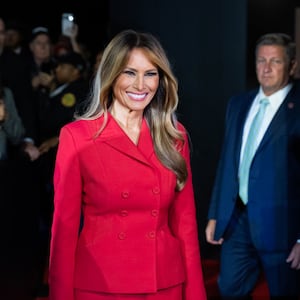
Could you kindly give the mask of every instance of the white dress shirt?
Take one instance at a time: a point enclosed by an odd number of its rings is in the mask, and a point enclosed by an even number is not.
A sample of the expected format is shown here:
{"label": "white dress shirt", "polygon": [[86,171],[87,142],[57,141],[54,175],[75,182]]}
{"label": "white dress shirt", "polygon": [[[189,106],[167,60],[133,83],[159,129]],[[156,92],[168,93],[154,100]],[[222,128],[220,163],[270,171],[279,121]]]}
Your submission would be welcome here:
{"label": "white dress shirt", "polygon": [[242,145],[240,156],[240,163],[244,152],[245,145],[252,122],[259,108],[259,101],[264,98],[268,98],[270,103],[267,105],[263,121],[261,126],[257,134],[257,144],[256,142],[257,148],[260,143],[265,133],[273,118],[280,106],[283,102],[291,88],[292,88],[292,84],[288,84],[288,85],[271,95],[267,97],[263,92],[261,86],[259,91],[254,100],[251,106],[247,117],[245,123],[243,132]]}

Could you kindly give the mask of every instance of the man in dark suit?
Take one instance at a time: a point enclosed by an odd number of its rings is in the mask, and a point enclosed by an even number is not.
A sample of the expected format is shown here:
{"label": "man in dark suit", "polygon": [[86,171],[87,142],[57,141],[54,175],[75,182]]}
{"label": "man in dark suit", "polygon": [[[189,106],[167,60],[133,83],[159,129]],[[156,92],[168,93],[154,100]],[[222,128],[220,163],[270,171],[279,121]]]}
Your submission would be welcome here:
{"label": "man in dark suit", "polygon": [[[208,223],[206,229],[206,239],[210,244],[221,245],[220,272],[218,282],[221,294],[226,299],[251,299],[251,294],[262,269],[264,272],[272,299],[298,299],[300,287],[300,85],[292,79],[297,66],[295,44],[288,35],[275,33],[262,36],[256,43],[256,74],[260,86],[254,90],[232,98],[229,103],[226,118],[226,128],[223,147],[214,185],[208,216]],[[254,134],[254,140],[247,144],[254,118],[260,107],[260,100],[267,98],[267,103],[263,118]],[[256,145],[249,163],[245,165],[245,159],[249,154],[249,147]]]}

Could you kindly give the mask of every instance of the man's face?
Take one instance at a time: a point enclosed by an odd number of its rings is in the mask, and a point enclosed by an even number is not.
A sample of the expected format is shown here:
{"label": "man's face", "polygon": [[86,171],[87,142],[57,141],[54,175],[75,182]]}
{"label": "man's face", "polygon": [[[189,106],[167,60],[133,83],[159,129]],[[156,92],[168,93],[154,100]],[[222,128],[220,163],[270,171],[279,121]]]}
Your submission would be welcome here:
{"label": "man's face", "polygon": [[256,59],[256,70],[257,78],[265,94],[268,96],[276,92],[282,88],[288,83],[290,75],[294,72],[294,68],[292,68],[289,61],[286,53],[284,47],[277,45],[263,45],[258,48]]}

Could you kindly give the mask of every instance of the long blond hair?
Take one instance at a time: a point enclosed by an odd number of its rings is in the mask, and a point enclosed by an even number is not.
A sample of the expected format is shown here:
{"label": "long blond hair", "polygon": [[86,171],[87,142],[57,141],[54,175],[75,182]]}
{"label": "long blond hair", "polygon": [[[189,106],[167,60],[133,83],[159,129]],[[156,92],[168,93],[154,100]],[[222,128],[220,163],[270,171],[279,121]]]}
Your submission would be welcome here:
{"label": "long blond hair", "polygon": [[106,125],[108,112],[113,100],[113,85],[126,66],[131,51],[136,48],[142,49],[152,64],[157,67],[159,74],[159,87],[154,97],[144,111],[144,116],[149,126],[153,140],[155,151],[162,164],[174,172],[176,176],[177,180],[176,190],[178,191],[182,189],[186,181],[188,172],[185,160],[179,152],[178,148],[183,146],[184,140],[182,134],[176,127],[177,121],[175,113],[178,105],[178,83],[171,69],[170,64],[165,52],[157,38],[148,33],[137,32],[133,30],[125,30],[116,35],[110,42],[104,50],[102,58],[94,78],[89,103],[82,115],[74,117],[77,119],[94,119],[102,115],[104,116],[104,122],[98,133],[99,135]]}

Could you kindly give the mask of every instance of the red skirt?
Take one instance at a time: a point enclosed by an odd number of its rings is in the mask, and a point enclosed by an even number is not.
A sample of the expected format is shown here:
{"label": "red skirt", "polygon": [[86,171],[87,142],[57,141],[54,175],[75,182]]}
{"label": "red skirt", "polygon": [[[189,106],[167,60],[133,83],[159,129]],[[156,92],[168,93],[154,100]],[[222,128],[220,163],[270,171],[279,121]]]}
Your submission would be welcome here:
{"label": "red skirt", "polygon": [[182,289],[182,284],[169,288],[160,290],[156,293],[136,294],[120,294],[102,293],[87,291],[75,289],[75,295],[74,299],[77,300],[171,300],[169,299],[176,300],[183,300]]}

